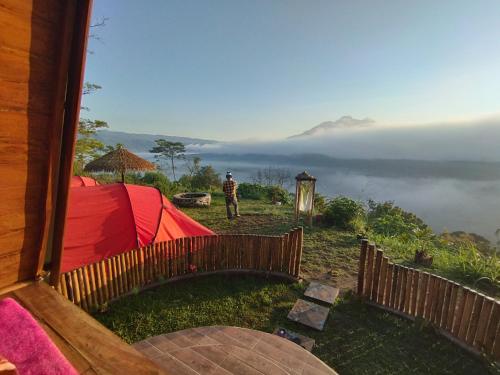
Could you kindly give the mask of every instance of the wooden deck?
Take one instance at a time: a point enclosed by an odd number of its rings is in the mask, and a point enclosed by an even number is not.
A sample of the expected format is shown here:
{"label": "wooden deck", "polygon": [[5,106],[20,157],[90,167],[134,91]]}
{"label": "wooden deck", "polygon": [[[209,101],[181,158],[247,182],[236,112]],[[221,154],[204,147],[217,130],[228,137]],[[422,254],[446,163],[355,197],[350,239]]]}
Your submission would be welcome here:
{"label": "wooden deck", "polygon": [[133,346],[166,370],[176,374],[194,375],[215,374],[236,374],[240,375],[265,374],[281,375],[292,374],[313,374],[318,375],[337,374],[331,368],[305,349],[283,338],[263,332],[243,328],[219,326],[188,329],[168,334],[153,337],[135,344]]}
{"label": "wooden deck", "polygon": [[80,374],[175,374],[175,372],[162,369],[99,323],[82,310],[74,305],[53,289],[43,282],[38,282],[0,295],[0,299],[4,297],[11,297],[15,299],[32,314],[62,353]]}

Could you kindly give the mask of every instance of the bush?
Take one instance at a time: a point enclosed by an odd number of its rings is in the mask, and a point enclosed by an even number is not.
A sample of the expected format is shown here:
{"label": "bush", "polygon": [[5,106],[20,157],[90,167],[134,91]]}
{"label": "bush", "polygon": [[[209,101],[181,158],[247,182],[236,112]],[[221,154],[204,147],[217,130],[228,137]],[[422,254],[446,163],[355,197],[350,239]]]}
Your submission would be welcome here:
{"label": "bush", "polygon": [[261,200],[265,199],[267,195],[266,192],[266,187],[262,185],[258,184],[248,183],[242,183],[238,185],[238,194],[241,198],[248,199],[257,200]]}
{"label": "bush", "polygon": [[219,174],[214,170],[212,166],[208,165],[209,166],[204,166],[199,169],[192,177],[191,184],[193,190],[206,190],[221,189],[222,185],[222,182]]}
{"label": "bush", "polygon": [[340,196],[333,199],[327,203],[324,213],[325,221],[326,222],[339,228],[354,230],[361,230],[364,228],[365,212],[363,205],[359,202],[347,197]]}
{"label": "bush", "polygon": [[268,186],[267,188],[266,186],[267,194],[267,198],[273,203],[281,202],[283,205],[290,204],[292,201],[290,193],[285,189],[279,186]]}
{"label": "bush", "polygon": [[326,197],[318,193],[315,193],[314,200],[314,207],[316,212],[322,213],[326,209],[327,201]]}

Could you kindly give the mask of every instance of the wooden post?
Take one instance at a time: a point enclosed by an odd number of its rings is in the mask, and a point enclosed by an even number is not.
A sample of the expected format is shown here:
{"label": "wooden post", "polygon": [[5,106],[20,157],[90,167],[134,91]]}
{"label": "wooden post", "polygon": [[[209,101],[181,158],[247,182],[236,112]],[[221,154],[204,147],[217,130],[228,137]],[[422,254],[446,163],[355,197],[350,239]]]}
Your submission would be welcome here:
{"label": "wooden post", "polygon": [[373,281],[370,300],[376,302],[377,300],[378,291],[380,274],[382,261],[383,251],[382,251],[378,249],[376,251],[375,261],[375,265],[373,275]]}
{"label": "wooden post", "polygon": [[390,301],[392,289],[393,274],[394,270],[394,266],[392,263],[388,263],[386,275],[385,289],[384,294],[384,300],[383,305],[389,307],[390,305]]}
{"label": "wooden post", "polygon": [[417,316],[417,302],[419,289],[419,285],[420,273],[418,270],[414,270],[413,274],[412,287],[412,297],[409,314],[413,316]]}
{"label": "wooden post", "polygon": [[473,344],[474,347],[481,350],[483,349],[483,347],[486,335],[486,330],[491,314],[494,304],[494,299],[487,296],[484,300],[483,305],[480,316],[476,334]]}
{"label": "wooden post", "polygon": [[375,249],[375,245],[371,244],[369,246],[368,244],[367,264],[365,286],[364,296],[368,298],[368,300],[371,296],[371,291],[373,283],[373,269],[374,261]]}
{"label": "wooden post", "polygon": [[359,261],[358,274],[358,279],[357,292],[358,296],[362,296],[363,294],[364,286],[365,270],[366,264],[365,266],[368,246],[368,240],[364,238],[361,242],[360,253]]}
{"label": "wooden post", "polygon": [[459,285],[456,283],[451,283],[451,294],[447,316],[446,329],[450,332],[452,331],[454,319],[456,314],[457,306],[457,296],[458,298]]}
{"label": "wooden post", "polygon": [[302,256],[303,248],[303,227],[299,227],[297,231],[298,232],[297,243],[297,252],[295,268],[294,276],[299,278],[300,273],[300,269]]}
{"label": "wooden post", "polygon": [[468,345],[472,346],[476,335],[479,322],[479,319],[485,298],[485,296],[481,294],[476,294],[476,298],[474,303],[468,331],[465,340]]}

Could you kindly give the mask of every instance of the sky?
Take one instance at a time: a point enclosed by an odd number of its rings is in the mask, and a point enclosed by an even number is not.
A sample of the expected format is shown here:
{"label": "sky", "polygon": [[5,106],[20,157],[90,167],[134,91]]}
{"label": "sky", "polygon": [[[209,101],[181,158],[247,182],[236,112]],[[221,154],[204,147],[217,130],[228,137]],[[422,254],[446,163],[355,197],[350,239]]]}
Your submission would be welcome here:
{"label": "sky", "polygon": [[94,0],[94,23],[106,16],[106,26],[92,31],[100,37],[90,41],[85,80],[103,86],[99,92],[84,97],[84,105],[91,109],[84,116],[108,121],[111,130],[195,137],[220,140],[277,139],[300,133],[320,123],[349,115],[359,118],[369,117],[380,123],[402,127],[428,123],[427,128],[451,121],[467,121],[473,134],[475,119],[500,115],[500,2],[496,0],[454,0],[426,1],[354,0],[350,1],[318,0],[301,1],[289,0],[178,0]]}

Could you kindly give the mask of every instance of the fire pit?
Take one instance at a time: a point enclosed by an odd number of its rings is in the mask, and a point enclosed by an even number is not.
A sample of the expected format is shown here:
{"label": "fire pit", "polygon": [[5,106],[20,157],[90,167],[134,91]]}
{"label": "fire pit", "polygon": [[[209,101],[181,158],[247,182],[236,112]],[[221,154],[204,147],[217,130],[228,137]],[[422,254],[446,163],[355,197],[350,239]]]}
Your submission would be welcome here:
{"label": "fire pit", "polygon": [[183,207],[209,207],[211,203],[211,193],[182,193],[174,195],[173,199],[173,203],[178,206]]}

